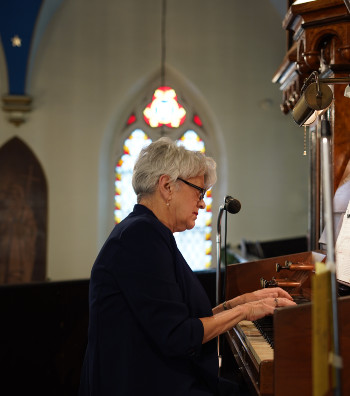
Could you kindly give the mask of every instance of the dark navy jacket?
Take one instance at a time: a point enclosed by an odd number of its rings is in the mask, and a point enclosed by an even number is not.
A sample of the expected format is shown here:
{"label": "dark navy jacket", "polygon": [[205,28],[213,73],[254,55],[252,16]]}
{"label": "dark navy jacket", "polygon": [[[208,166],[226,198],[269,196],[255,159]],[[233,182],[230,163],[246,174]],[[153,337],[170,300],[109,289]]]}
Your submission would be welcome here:
{"label": "dark navy jacket", "polygon": [[218,365],[216,339],[202,345],[203,325],[198,318],[212,315],[210,303],[206,294],[196,276],[189,267],[177,247],[172,232],[158,220],[152,212],[142,205],[135,205],[133,212],[113,230],[100,252],[92,268],[89,299],[90,309],[88,345],[82,371],[80,391],[80,396],[137,396],[141,395],[160,396],[205,396],[214,394],[217,383]]}

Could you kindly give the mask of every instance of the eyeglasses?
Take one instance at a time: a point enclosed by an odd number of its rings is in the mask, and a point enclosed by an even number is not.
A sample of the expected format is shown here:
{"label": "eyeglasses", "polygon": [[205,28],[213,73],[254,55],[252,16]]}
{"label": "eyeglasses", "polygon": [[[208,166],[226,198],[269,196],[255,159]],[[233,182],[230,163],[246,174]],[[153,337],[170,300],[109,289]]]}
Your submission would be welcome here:
{"label": "eyeglasses", "polygon": [[199,192],[200,190],[199,201],[203,200],[206,193],[206,190],[187,181],[181,178],[178,178],[178,180],[180,180],[184,183],[198,190]]}

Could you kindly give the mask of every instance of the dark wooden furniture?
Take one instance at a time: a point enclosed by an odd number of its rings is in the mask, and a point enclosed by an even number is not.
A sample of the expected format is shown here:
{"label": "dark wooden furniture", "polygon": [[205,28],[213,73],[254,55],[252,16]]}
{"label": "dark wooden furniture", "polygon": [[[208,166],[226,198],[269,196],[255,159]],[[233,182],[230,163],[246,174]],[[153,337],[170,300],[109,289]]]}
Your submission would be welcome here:
{"label": "dark wooden furniture", "polygon": [[[226,299],[261,288],[261,278],[268,282],[275,277],[278,284],[285,283],[287,277],[290,284],[286,289],[293,295],[301,295],[309,298],[310,302],[293,307],[278,309],[273,317],[274,344],[273,357],[259,358],[260,343],[256,349],[254,345],[257,338],[247,323],[237,326],[226,334],[226,338],[243,374],[257,395],[289,396],[287,395],[312,396],[311,315],[312,299],[311,286],[312,270],[296,271],[283,270],[276,274],[276,264],[283,265],[287,261],[304,263],[308,265],[313,263],[316,253],[320,248],[319,238],[325,225],[323,212],[324,202],[321,175],[321,138],[320,123],[316,123],[308,128],[310,169],[309,180],[309,207],[308,252],[231,265],[227,267],[226,282]],[[291,113],[301,94],[301,90],[305,81],[314,71],[322,78],[350,77],[350,14],[343,0],[318,0],[316,1],[293,4],[288,0],[289,8],[282,24],[287,34],[287,48],[285,56],[274,76],[272,82],[279,84],[282,94],[281,111],[293,120]],[[327,114],[332,129],[331,152],[333,184],[333,193],[350,177],[350,99],[344,96],[345,84],[329,84],[333,92],[334,100]],[[338,297],[338,314],[340,346],[340,353],[343,359],[343,368],[341,372],[342,394],[350,394],[350,318],[348,314],[350,307],[350,297]],[[304,127],[299,131],[304,134]]]}
{"label": "dark wooden furniture", "polygon": [[[0,371],[1,375],[0,394],[15,396],[25,395],[48,396],[77,396],[81,370],[87,342],[89,309],[88,299],[89,285],[89,279],[63,281],[37,282],[13,285],[0,285]],[[215,305],[215,270],[195,272],[207,293],[213,306]]]}
{"label": "dark wooden furniture", "polygon": [[[277,396],[310,396],[312,392],[312,350],[311,302],[307,302],[296,306],[277,309],[273,317],[274,346],[273,353],[269,352],[270,347],[265,339],[257,334],[246,322],[237,326],[226,333],[226,340],[230,346],[234,357],[242,373],[254,394],[264,396],[272,395]],[[321,252],[305,252],[244,263],[232,264],[227,267],[227,274],[226,297],[228,299],[240,294],[253,291],[260,288],[261,280],[275,282],[280,285],[284,284],[287,291],[295,298],[302,297],[308,300],[312,301],[311,279],[314,273],[312,265],[315,260],[324,261],[326,256]],[[350,392],[350,318],[348,314],[350,307],[350,297],[340,297],[338,302],[339,310],[339,327],[340,345],[344,366],[342,373],[342,386],[343,394]],[[297,270],[279,269],[286,266],[286,262],[296,264],[301,267]]]}
{"label": "dark wooden furniture", "polygon": [[[287,50],[285,56],[272,79],[274,83],[279,84],[282,95],[281,111],[290,117],[290,122],[294,123],[291,113],[300,96],[300,92],[305,81],[313,72],[318,72],[321,78],[328,78],[349,77],[350,71],[350,15],[343,0],[319,0],[315,1],[291,5],[283,21],[282,26],[286,31],[288,38]],[[350,111],[350,99],[343,95],[347,84],[329,84],[334,93],[334,100],[328,112],[332,133],[331,151],[333,168],[333,187],[334,193],[350,172],[350,125],[349,121]],[[322,214],[323,202],[321,185],[320,144],[320,122],[309,127],[309,141],[308,150],[310,166],[309,181],[309,250],[315,250],[319,249],[318,242],[324,226],[323,213]],[[300,133],[304,133],[304,128],[300,128]]]}
{"label": "dark wooden furniture", "polygon": [[49,282],[32,282],[27,284],[9,285],[0,285],[0,370],[1,374],[0,393],[4,395],[10,395],[17,396],[21,395],[52,396],[77,396],[81,370],[87,339],[88,317],[88,296],[89,280],[80,280]]}

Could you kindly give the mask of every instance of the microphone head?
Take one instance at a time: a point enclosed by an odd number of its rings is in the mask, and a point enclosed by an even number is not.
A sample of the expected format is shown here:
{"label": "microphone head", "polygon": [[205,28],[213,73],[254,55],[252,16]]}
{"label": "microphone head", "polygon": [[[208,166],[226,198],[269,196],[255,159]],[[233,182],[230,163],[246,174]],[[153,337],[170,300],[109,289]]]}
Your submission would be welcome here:
{"label": "microphone head", "polygon": [[226,196],[228,197],[225,197],[225,208],[229,213],[234,214],[238,213],[240,210],[241,209],[241,205],[240,201],[237,200],[230,196]]}

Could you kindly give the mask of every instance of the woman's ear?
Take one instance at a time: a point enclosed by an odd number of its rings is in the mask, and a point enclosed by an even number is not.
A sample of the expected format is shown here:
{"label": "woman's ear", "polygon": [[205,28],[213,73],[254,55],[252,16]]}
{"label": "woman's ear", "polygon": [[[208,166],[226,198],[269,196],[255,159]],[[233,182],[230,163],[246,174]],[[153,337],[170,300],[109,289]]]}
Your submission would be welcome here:
{"label": "woman's ear", "polygon": [[159,191],[163,199],[167,202],[168,202],[171,196],[173,187],[169,176],[167,175],[161,175],[159,179],[158,186],[159,184]]}

